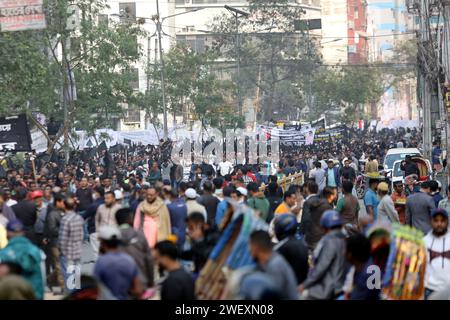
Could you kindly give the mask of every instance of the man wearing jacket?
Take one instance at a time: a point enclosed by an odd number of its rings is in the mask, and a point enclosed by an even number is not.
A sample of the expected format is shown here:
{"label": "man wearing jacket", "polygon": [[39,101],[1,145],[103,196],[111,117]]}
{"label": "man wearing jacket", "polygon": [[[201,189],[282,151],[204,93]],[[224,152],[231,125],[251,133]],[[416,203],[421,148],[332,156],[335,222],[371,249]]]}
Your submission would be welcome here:
{"label": "man wearing jacket", "polygon": [[54,197],[54,208],[47,215],[44,228],[44,242],[47,246],[47,252],[49,253],[49,257],[47,257],[48,262],[51,272],[48,277],[48,281],[50,288],[55,285],[59,286],[63,291],[64,287],[64,281],[61,269],[60,258],[60,254],[58,246],[58,241],[60,224],[61,220],[64,215],[64,197],[57,193]]}
{"label": "man wearing jacket", "polygon": [[435,209],[435,204],[433,198],[429,195],[430,189],[429,183],[430,182],[426,181],[421,183],[420,191],[409,196],[408,197],[406,203],[406,224],[407,224],[421,231],[426,234],[431,230],[431,226],[430,219],[432,210]]}
{"label": "man wearing jacket", "polygon": [[333,159],[329,159],[328,162],[328,168],[325,169],[326,185],[326,186],[334,188],[339,188],[341,184],[341,180],[339,170],[335,165]]}
{"label": "man wearing jacket", "polygon": [[302,219],[303,226],[301,228],[305,235],[305,240],[309,248],[312,252],[324,234],[323,230],[321,227],[320,223],[323,213],[327,210],[333,209],[333,204],[336,198],[336,189],[329,187],[325,187],[322,193],[322,197],[320,198],[315,197],[310,199],[309,208],[309,215],[305,217],[305,220]]}
{"label": "man wearing jacket", "polygon": [[37,208],[34,202],[26,200],[27,194],[28,192],[26,188],[21,187],[17,193],[17,197],[18,203],[11,207],[15,214],[17,219],[23,224],[24,228],[25,236],[33,242],[36,243],[36,239],[35,235],[34,228],[37,218]]}
{"label": "man wearing jacket", "polygon": [[341,230],[342,226],[342,222],[339,213],[333,210],[327,210],[323,215],[319,222],[325,233],[324,237],[321,239],[313,253],[314,265],[306,280],[301,284],[300,289],[303,299],[324,300],[336,299],[342,293],[346,275],[346,269],[345,250],[346,246],[345,237]]}
{"label": "man wearing jacket", "polygon": [[93,197],[94,201],[85,211],[81,213],[81,215],[87,223],[87,231],[90,237],[91,245],[95,244],[95,248],[99,247],[97,246],[98,242],[95,227],[95,218],[97,210],[104,202],[104,190],[102,186],[98,186],[94,188]]}
{"label": "man wearing jacket", "polygon": [[427,265],[425,279],[425,299],[432,293],[436,291],[438,292],[447,288],[450,282],[450,232],[448,228],[448,212],[443,209],[439,208],[433,210],[431,214],[431,222],[432,230],[423,238],[427,249]]}

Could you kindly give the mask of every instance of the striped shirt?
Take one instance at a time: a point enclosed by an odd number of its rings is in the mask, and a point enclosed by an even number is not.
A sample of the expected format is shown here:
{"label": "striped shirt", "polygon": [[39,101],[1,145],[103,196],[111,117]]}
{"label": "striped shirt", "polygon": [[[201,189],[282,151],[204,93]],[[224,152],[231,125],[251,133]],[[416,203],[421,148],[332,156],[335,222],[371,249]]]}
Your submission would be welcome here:
{"label": "striped shirt", "polygon": [[60,249],[62,255],[66,257],[70,261],[74,261],[81,260],[81,250],[84,234],[84,230],[83,228],[84,222],[83,218],[79,215],[72,211],[66,214],[61,220],[60,225],[58,245]]}

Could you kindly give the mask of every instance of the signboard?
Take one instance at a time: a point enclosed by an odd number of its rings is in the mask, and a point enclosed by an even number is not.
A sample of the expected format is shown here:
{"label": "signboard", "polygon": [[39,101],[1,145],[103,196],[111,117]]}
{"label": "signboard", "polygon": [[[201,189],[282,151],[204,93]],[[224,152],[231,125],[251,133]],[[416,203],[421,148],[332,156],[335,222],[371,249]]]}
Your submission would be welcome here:
{"label": "signboard", "polygon": [[46,28],[45,14],[43,8],[43,0],[0,0],[0,31],[16,31],[29,30],[42,29]]}
{"label": "signboard", "polygon": [[314,142],[328,141],[332,138],[338,139],[342,139],[346,137],[347,135],[347,128],[345,125],[341,125],[333,128],[323,129],[317,129],[316,132],[314,139]]}
{"label": "signboard", "polygon": [[26,115],[22,115],[9,117],[0,117],[0,151],[31,151],[31,137],[27,122]]}

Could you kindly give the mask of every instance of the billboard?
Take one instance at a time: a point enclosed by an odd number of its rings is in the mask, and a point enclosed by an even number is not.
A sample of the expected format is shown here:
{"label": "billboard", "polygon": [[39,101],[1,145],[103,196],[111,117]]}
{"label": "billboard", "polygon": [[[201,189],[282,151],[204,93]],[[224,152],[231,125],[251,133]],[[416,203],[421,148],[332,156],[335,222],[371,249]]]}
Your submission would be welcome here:
{"label": "billboard", "polygon": [[17,31],[41,29],[46,28],[45,14],[43,8],[43,0],[0,0],[0,31]]}
{"label": "billboard", "polygon": [[26,115],[23,115],[7,117],[0,117],[0,151],[31,151],[31,136],[27,121]]}

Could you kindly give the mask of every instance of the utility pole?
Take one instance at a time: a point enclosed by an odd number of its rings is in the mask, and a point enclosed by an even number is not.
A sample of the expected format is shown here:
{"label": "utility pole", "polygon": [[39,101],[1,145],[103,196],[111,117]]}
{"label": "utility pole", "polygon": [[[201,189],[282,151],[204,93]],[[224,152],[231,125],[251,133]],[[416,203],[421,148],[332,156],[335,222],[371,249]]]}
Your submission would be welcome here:
{"label": "utility pole", "polygon": [[[427,159],[431,159],[431,147],[432,143],[431,130],[431,89],[432,91],[431,84],[429,78],[426,74],[421,73],[419,76],[420,77],[421,93],[422,118],[423,120],[423,151],[424,155]],[[428,35],[427,28],[427,22],[428,24],[426,13],[428,9],[428,2],[429,1],[425,0],[420,3],[419,17],[420,23],[420,31],[419,40],[422,44],[426,43],[431,40]]]}
{"label": "utility pole", "polygon": [[159,55],[161,66],[161,85],[162,93],[163,115],[163,129],[164,133],[163,134],[164,140],[167,140],[168,136],[167,117],[165,89],[165,64],[163,56],[162,45],[162,34],[161,36],[162,29],[160,17],[159,0],[156,0],[157,14],[155,24],[156,22],[156,29],[158,36],[159,51]]}

